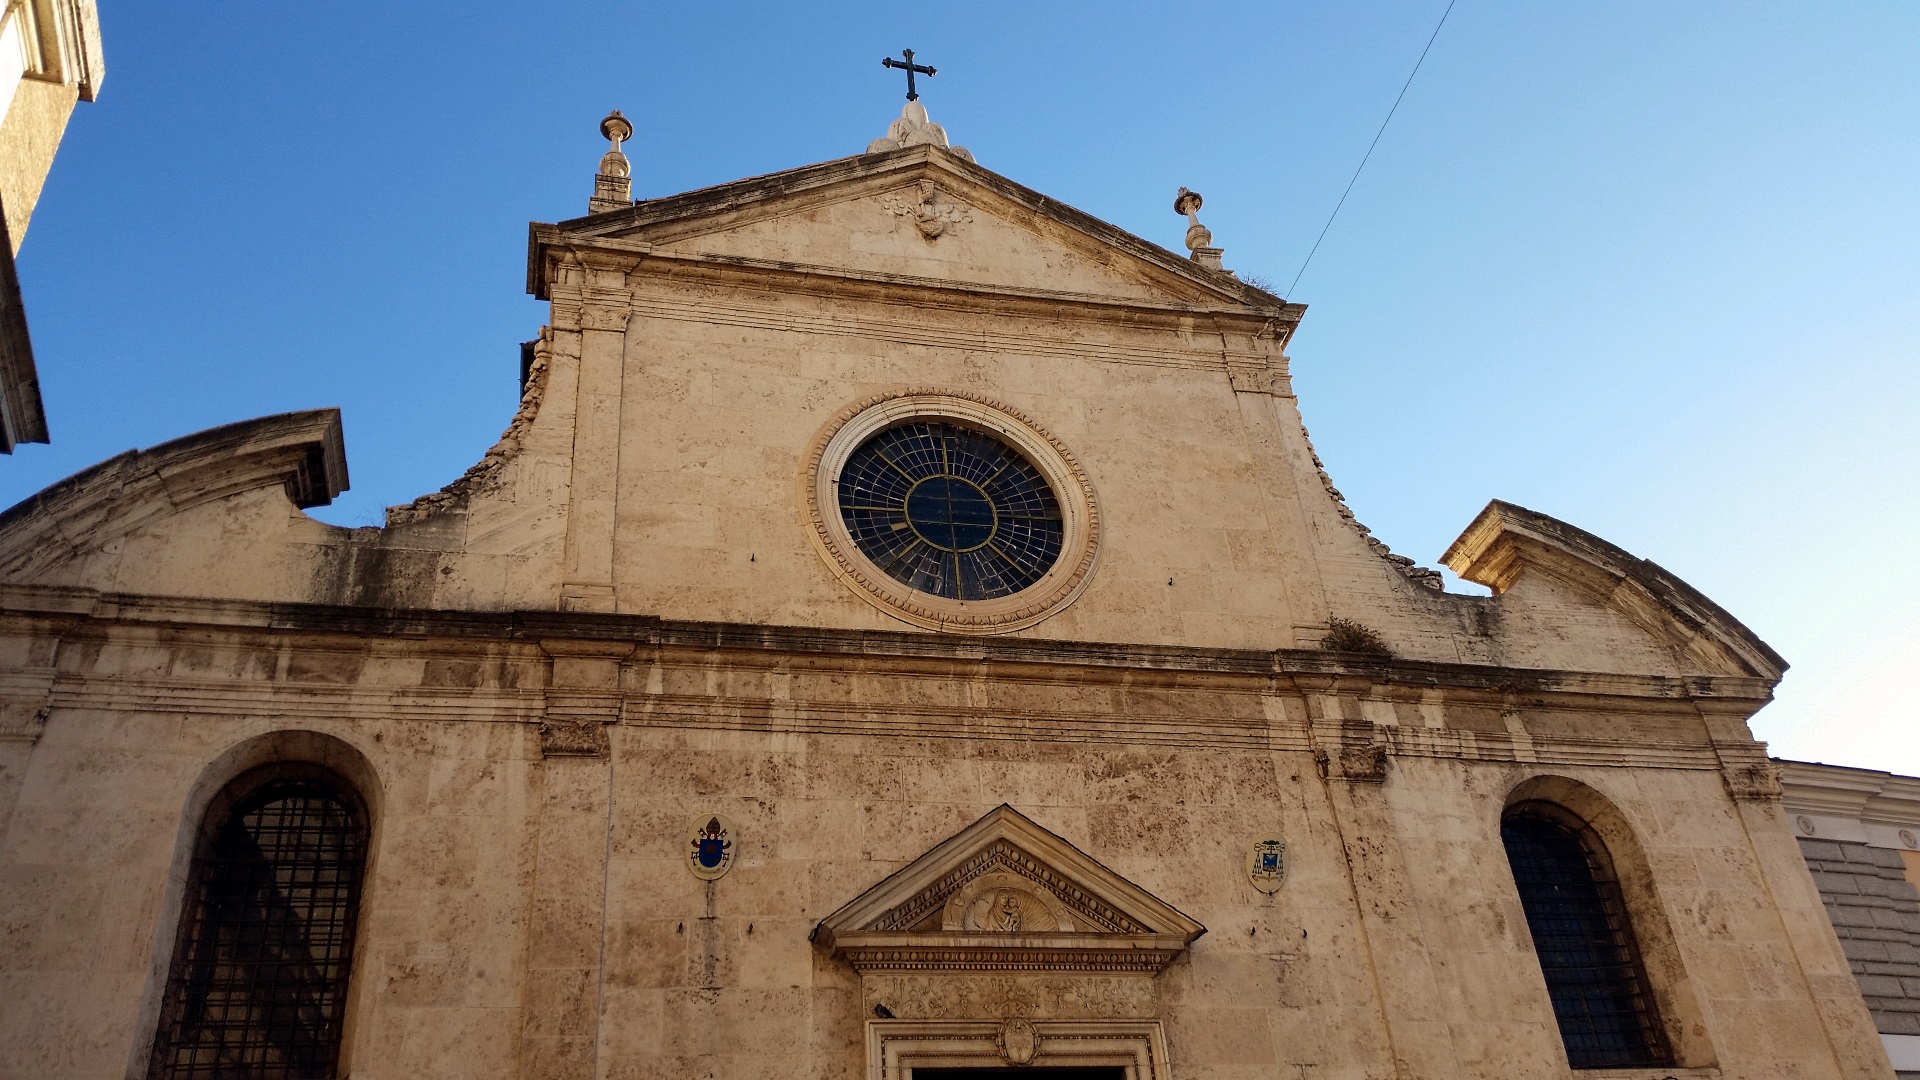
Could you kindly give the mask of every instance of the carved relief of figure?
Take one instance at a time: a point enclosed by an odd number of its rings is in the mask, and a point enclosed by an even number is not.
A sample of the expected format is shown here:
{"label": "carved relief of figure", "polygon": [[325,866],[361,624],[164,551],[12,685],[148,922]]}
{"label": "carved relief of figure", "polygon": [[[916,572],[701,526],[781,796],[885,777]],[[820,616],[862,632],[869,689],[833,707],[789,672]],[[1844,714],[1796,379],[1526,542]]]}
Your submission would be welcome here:
{"label": "carved relief of figure", "polygon": [[1071,932],[1075,922],[1066,906],[1032,882],[1010,873],[991,873],[975,879],[959,889],[948,902],[942,917],[944,929],[1009,934]]}
{"label": "carved relief of figure", "polygon": [[1022,929],[1021,905],[1019,896],[1011,891],[1001,891],[994,923],[994,929],[1004,932],[1013,933]]}

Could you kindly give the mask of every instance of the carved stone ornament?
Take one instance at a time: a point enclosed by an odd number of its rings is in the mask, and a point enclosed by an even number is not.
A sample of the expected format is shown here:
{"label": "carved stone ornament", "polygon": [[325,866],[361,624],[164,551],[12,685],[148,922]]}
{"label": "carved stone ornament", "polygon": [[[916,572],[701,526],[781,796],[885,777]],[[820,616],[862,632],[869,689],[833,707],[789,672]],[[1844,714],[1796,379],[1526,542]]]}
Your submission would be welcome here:
{"label": "carved stone ornament", "polygon": [[1340,745],[1332,754],[1325,750],[1315,750],[1316,762],[1323,776],[1351,783],[1385,783],[1389,755],[1385,745],[1374,743]]}
{"label": "carved stone ornament", "polygon": [[598,722],[550,721],[540,724],[540,749],[543,757],[606,757],[609,751],[609,738],[604,725]]}
{"label": "carved stone ornament", "polygon": [[941,199],[943,193],[936,184],[924,180],[919,182],[912,198],[896,194],[888,196],[883,203],[894,215],[910,219],[924,238],[932,242],[945,233],[950,225],[971,222],[971,214],[965,206]]}
{"label": "carved stone ornament", "polygon": [[827,917],[815,930],[813,940],[864,974],[945,971],[1155,974],[1206,929],[1004,804]]}
{"label": "carved stone ornament", "polygon": [[1006,933],[1037,932],[1071,932],[1074,928],[1071,912],[1056,898],[1024,877],[1008,871],[999,871],[976,878],[949,899],[943,912],[941,929]]}
{"label": "carved stone ornament", "polygon": [[1033,1023],[1023,1018],[1015,1018],[1004,1021],[996,1040],[1002,1057],[1009,1065],[1022,1066],[1031,1064],[1036,1056],[1039,1048],[1039,1038]]}
{"label": "carved stone ornament", "polygon": [[1769,762],[1760,762],[1744,766],[1730,767],[1723,774],[1730,794],[1736,799],[1756,801],[1763,801],[1780,798],[1783,793],[1780,767]]}
{"label": "carved stone ornament", "polygon": [[1285,841],[1277,834],[1265,834],[1255,839],[1249,847],[1246,868],[1250,880],[1257,890],[1266,894],[1276,893],[1283,884],[1286,872],[1285,851]]}
{"label": "carved stone ornament", "polygon": [[1387,748],[1379,744],[1344,747],[1341,751],[1342,774],[1350,781],[1368,783],[1383,783],[1386,777],[1388,757]]}
{"label": "carved stone ornament", "polygon": [[1211,231],[1199,221],[1197,214],[1204,202],[1201,195],[1182,186],[1178,191],[1174,204],[1175,213],[1188,217],[1189,225],[1185,235],[1185,244],[1190,252],[1190,258],[1195,262],[1216,270],[1221,270],[1223,249],[1212,247],[1213,237]]}
{"label": "carved stone ornament", "polygon": [[974,157],[967,149],[950,145],[948,135],[942,126],[931,121],[924,105],[917,101],[907,101],[900,116],[891,122],[886,136],[872,141],[865,153],[880,153],[912,146],[926,145],[940,148],[967,162],[974,162]]}
{"label": "carved stone ornament", "polygon": [[735,825],[730,818],[719,814],[703,814],[695,817],[689,826],[685,854],[690,871],[701,880],[715,880],[724,875],[733,863],[737,846]]}

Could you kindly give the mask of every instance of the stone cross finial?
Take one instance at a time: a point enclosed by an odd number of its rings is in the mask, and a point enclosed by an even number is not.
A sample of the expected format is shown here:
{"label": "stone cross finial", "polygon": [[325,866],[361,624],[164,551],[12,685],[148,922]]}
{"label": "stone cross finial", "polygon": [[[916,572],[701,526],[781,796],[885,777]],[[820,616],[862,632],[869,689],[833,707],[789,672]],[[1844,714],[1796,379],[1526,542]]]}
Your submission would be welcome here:
{"label": "stone cross finial", "polygon": [[1190,251],[1190,258],[1195,262],[1213,269],[1222,269],[1223,249],[1211,247],[1213,238],[1210,230],[1200,223],[1197,215],[1204,202],[1201,195],[1182,186],[1178,191],[1174,205],[1175,212],[1187,217],[1190,223],[1185,236],[1185,243]]}
{"label": "stone cross finial", "polygon": [[589,204],[589,213],[596,213],[625,208],[632,204],[631,193],[630,162],[620,148],[622,142],[632,137],[633,127],[618,110],[612,110],[600,124],[600,133],[610,141],[610,148],[601,158],[595,179],[594,191]]}

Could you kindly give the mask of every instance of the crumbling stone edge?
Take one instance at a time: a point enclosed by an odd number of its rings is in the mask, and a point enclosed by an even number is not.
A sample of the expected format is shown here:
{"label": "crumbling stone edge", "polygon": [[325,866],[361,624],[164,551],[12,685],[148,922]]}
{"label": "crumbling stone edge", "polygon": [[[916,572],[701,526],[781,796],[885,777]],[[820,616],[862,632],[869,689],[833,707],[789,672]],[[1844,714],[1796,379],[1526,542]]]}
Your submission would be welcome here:
{"label": "crumbling stone edge", "polygon": [[413,523],[464,505],[470,493],[493,479],[521,448],[523,435],[537,416],[542,399],[550,366],[552,329],[542,326],[518,410],[497,442],[481,459],[458,478],[438,491],[420,497],[408,504],[388,507],[386,511],[386,526],[391,527]]}
{"label": "crumbling stone edge", "polygon": [[1370,529],[1358,520],[1344,501],[1344,496],[1334,485],[1303,424],[1302,431],[1312,462],[1325,489],[1334,501],[1338,513],[1359,531],[1372,550],[1415,584],[1436,591],[1444,591],[1444,579],[1438,571],[1418,565],[1410,558],[1393,553],[1387,545],[1372,534]]}

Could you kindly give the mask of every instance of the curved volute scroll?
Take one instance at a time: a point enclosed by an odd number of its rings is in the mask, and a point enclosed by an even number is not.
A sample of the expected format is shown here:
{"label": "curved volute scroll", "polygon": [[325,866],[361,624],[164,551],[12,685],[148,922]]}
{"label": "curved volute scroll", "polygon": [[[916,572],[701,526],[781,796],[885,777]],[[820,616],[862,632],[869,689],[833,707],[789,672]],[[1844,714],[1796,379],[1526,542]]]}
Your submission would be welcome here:
{"label": "curved volute scroll", "polygon": [[274,415],[213,428],[140,451],[129,451],[69,477],[0,514],[0,576],[15,582],[29,582],[46,569],[84,554],[151,522],[213,500],[262,488],[281,487],[296,508],[324,506],[349,486],[340,415],[336,408]]}
{"label": "curved volute scroll", "polygon": [[1592,534],[1554,518],[1511,503],[1493,500],[1443,554],[1442,561],[1463,579],[1488,586],[1498,596],[1513,587],[1524,575],[1538,573],[1559,580],[1618,610],[1658,640],[1673,648],[1689,669],[1704,674],[1748,676],[1777,683],[1788,667],[1785,660],[1742,623],[1687,583],[1651,561],[1637,557]]}
{"label": "curved volute scroll", "polygon": [[814,931],[813,941],[863,973],[946,971],[1055,971],[1151,974],[1163,969],[1206,928],[1004,804],[827,917]]}

